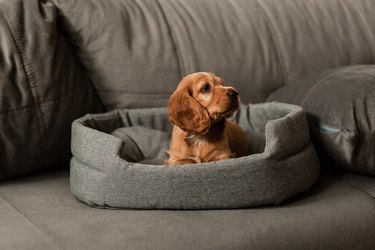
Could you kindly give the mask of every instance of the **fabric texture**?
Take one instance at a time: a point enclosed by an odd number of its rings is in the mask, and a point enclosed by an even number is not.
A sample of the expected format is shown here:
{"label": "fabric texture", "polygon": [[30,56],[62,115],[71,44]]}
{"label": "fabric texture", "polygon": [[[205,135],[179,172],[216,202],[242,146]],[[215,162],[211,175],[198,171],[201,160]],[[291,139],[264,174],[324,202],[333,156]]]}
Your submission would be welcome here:
{"label": "fabric texture", "polygon": [[[92,206],[152,209],[195,209],[236,208],[270,204],[276,204],[300,192],[308,190],[316,180],[319,174],[319,162],[314,148],[310,142],[305,112],[299,106],[277,103],[267,103],[269,104],[243,105],[233,118],[241,126],[248,132],[252,141],[252,132],[259,135],[254,140],[261,138],[258,133],[263,134],[263,148],[253,150],[262,152],[243,157],[222,161],[175,166],[140,163],[145,160],[156,160],[164,155],[169,144],[171,127],[166,109],[116,110],[108,113],[93,115],[87,115],[75,121],[72,126],[71,190],[78,199]],[[256,145],[262,145],[259,141]]]}
{"label": "fabric texture", "polygon": [[58,25],[63,31],[96,88],[107,109],[124,108],[165,107],[169,97],[184,76],[197,71],[211,71],[223,78],[225,82],[239,90],[244,103],[264,102],[272,92],[298,78],[317,72],[335,67],[353,64],[374,64],[375,52],[375,17],[370,10],[375,8],[375,2],[371,0],[309,0],[305,1],[295,0],[244,0],[231,1],[227,0],[159,0],[155,1],[139,0],[102,0],[90,1],[68,0],[52,0],[58,9],[59,19]]}
{"label": "fabric texture", "polygon": [[0,179],[28,173],[37,169],[50,166],[70,159],[70,125],[73,120],[89,112],[101,111],[100,103],[79,63],[75,59],[70,47],[62,33],[56,29],[56,7],[50,3],[43,1],[0,0],[0,158]]}
{"label": "fabric texture", "polygon": [[293,84],[284,87],[272,94],[268,99],[270,101],[278,101],[290,103],[302,106],[308,113],[309,122],[313,141],[321,154],[329,157],[339,166],[356,172],[375,175],[375,66],[371,65],[358,65],[334,69],[320,73],[298,80]]}

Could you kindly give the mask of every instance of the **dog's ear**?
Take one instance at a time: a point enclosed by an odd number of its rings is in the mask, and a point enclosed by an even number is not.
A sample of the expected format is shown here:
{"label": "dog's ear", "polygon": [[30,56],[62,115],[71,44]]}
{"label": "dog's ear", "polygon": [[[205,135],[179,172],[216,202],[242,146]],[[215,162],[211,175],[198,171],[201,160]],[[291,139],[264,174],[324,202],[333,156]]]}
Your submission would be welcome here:
{"label": "dog's ear", "polygon": [[177,89],[172,95],[169,100],[168,105],[169,117],[172,123],[180,128],[186,132],[192,134],[206,134],[209,129],[211,124],[210,117],[207,110],[196,100],[192,97],[190,92],[186,89]]}

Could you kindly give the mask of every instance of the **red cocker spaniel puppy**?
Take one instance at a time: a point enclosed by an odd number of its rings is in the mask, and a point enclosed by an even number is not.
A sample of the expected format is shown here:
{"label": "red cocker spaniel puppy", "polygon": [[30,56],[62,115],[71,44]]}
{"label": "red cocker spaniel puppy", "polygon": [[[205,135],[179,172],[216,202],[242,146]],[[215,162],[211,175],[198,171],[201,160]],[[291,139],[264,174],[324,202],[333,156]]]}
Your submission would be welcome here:
{"label": "red cocker spaniel puppy", "polygon": [[174,125],[170,147],[167,151],[170,157],[165,163],[178,165],[185,164],[215,161],[244,156],[249,154],[250,145],[247,134],[236,124],[225,119],[230,116],[239,108],[240,102],[238,93],[233,87],[224,87],[221,79],[212,73],[206,72],[198,72],[189,75],[182,79],[176,90],[169,99],[168,108],[170,120]]}

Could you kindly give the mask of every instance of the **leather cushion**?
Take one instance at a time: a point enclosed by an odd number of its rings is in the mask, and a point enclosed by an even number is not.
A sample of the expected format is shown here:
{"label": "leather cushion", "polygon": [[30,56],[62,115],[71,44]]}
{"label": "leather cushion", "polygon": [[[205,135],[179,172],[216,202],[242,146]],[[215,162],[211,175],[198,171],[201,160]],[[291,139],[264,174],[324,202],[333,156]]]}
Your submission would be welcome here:
{"label": "leather cushion", "polygon": [[264,102],[268,96],[278,88],[297,78],[334,67],[355,64],[372,63],[375,53],[373,44],[374,36],[375,18],[368,10],[374,8],[374,2],[362,0],[353,0],[332,1],[318,0],[314,2],[293,0],[281,2],[277,0],[260,1],[246,0],[233,1],[201,0],[160,0],[156,1],[112,0],[81,1],[73,0],[53,0],[59,11],[59,24],[89,75],[107,109],[155,107],[166,106],[169,97],[183,76],[196,71],[211,71],[222,77],[225,82],[239,90],[243,103],[250,103]]}
{"label": "leather cushion", "polygon": [[369,65],[359,65],[332,69],[296,81],[292,84],[284,87],[272,94],[267,101],[280,101],[300,105],[308,112],[309,123],[313,140],[317,149],[322,155],[327,156],[331,159],[338,165],[349,170],[361,173],[371,174],[375,175],[375,118],[374,114],[375,106],[375,66]]}
{"label": "leather cushion", "polygon": [[51,3],[42,3],[36,0],[24,1],[0,1],[0,143],[0,179],[26,173],[70,159],[70,132],[71,122],[76,118],[88,112],[101,111],[100,103],[92,88],[89,80],[74,56],[62,33],[56,28],[57,14],[56,9]]}

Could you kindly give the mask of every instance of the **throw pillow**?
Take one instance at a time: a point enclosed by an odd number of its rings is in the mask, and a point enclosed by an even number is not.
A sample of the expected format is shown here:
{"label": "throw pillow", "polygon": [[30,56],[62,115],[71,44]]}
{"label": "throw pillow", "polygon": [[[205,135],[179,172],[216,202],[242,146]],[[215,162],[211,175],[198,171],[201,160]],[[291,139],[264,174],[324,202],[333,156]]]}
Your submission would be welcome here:
{"label": "throw pillow", "polygon": [[312,139],[318,151],[331,159],[339,166],[355,172],[375,175],[375,65],[356,65],[354,66],[342,67],[315,74],[299,80],[276,91],[268,99],[268,101],[278,101],[300,105],[307,111]]}
{"label": "throw pillow", "polygon": [[101,106],[88,78],[75,58],[70,47],[62,34],[56,27],[57,13],[55,8],[48,1],[28,0],[30,1],[16,0],[12,1],[2,1],[0,8],[0,146],[0,179],[8,178],[14,176],[31,172],[38,169],[55,165],[69,160],[71,156],[70,149],[70,133],[72,121],[88,112],[101,111]]}

